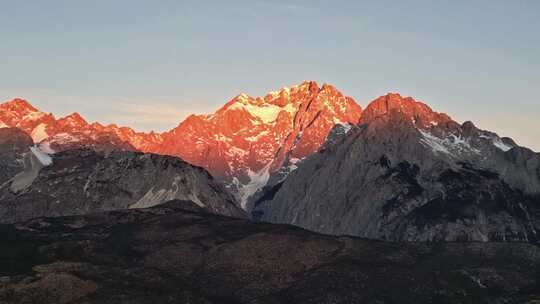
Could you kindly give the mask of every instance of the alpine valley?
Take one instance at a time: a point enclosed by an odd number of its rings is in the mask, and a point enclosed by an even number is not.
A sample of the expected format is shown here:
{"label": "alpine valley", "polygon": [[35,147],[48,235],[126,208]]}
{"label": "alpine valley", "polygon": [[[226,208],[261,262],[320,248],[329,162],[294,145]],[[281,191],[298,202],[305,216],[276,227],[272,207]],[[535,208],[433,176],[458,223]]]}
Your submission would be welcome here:
{"label": "alpine valley", "polygon": [[333,86],[309,81],[256,97],[240,93],[211,114],[191,115],[167,132],[139,132],[127,127],[87,122],[78,112],[59,118],[38,109],[22,98],[0,103],[0,295],[1,303],[218,303],[540,303],[540,154],[469,122],[460,123],[414,99],[391,92],[365,104],[365,108]]}

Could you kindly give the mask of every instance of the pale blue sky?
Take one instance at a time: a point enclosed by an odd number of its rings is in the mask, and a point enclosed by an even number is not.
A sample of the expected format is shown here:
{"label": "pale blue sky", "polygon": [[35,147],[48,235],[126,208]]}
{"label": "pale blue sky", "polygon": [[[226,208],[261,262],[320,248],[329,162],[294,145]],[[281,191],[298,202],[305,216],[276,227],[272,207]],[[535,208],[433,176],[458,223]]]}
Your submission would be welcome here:
{"label": "pale blue sky", "polygon": [[364,106],[372,99],[391,91],[423,100],[436,110],[446,112],[458,121],[473,120],[478,126],[516,139],[519,143],[540,151],[540,1],[435,1],[177,1],[80,1],[74,0],[14,1],[0,0],[0,101],[22,96],[42,109],[60,115],[78,111],[90,120],[128,124],[140,130],[172,128],[188,114],[212,111],[240,92],[256,95],[305,80],[331,83]]}

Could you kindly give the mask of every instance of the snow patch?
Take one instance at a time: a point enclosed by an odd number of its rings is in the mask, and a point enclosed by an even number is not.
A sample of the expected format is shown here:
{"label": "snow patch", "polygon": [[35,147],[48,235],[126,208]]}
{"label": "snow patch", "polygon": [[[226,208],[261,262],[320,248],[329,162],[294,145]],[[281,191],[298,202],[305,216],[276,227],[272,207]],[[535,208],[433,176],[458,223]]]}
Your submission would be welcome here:
{"label": "snow patch", "polygon": [[504,143],[501,139],[501,138],[496,135],[489,136],[484,134],[482,134],[478,137],[485,139],[490,140],[495,147],[505,152],[508,151],[514,147]]}
{"label": "snow patch", "polygon": [[302,161],[303,159],[296,158],[292,158],[288,161],[292,164],[296,164]]}
{"label": "snow patch", "polygon": [[473,152],[479,154],[480,152],[481,151],[477,149],[472,147],[468,141],[464,139],[453,134],[451,134],[451,137],[450,144],[455,145],[453,146],[461,150],[465,149]]}
{"label": "snow patch", "polygon": [[51,148],[51,142],[47,141],[44,141],[39,144],[39,149],[48,154],[54,154],[57,152]]}
{"label": "snow patch", "polygon": [[344,133],[346,134],[352,129],[353,125],[348,123],[340,123],[340,124],[343,128]]}
{"label": "snow patch", "polygon": [[41,142],[43,140],[49,137],[49,135],[46,131],[47,124],[41,123],[36,127],[35,127],[31,133],[31,137],[35,143]]}
{"label": "snow patch", "polygon": [[246,209],[247,199],[251,196],[266,185],[269,179],[270,175],[269,170],[272,163],[270,161],[267,165],[257,172],[254,172],[248,169],[248,175],[251,181],[247,185],[243,186],[239,191],[241,205],[243,209]]}
{"label": "snow patch", "polygon": [[268,135],[269,132],[267,131],[263,131],[254,136],[246,137],[245,140],[247,141],[254,142],[258,141],[261,137]]}
{"label": "snow patch", "polygon": [[[270,91],[268,94],[269,95],[273,98],[276,99],[274,98],[280,97],[280,96],[282,92],[286,95],[289,95],[290,93],[291,88],[287,87],[284,87],[279,90]],[[293,88],[297,88],[297,86],[293,86]]]}
{"label": "snow patch", "polygon": [[226,152],[229,156],[233,156],[242,157],[246,156],[249,153],[243,149],[236,147],[234,147],[234,146],[229,148],[228,152]]}
{"label": "snow patch", "polygon": [[30,147],[30,150],[43,166],[47,166],[52,165],[53,161],[51,157],[51,156],[44,152],[38,147],[37,146],[34,146]]}
{"label": "snow patch", "polygon": [[505,152],[511,150],[513,147],[504,143],[501,139],[497,137],[498,138],[494,138],[492,142],[494,146],[501,150]]}
{"label": "snow patch", "polygon": [[288,103],[283,109],[284,110],[291,114],[293,117],[294,115],[297,111],[297,109],[292,103]]}
{"label": "snow patch", "polygon": [[452,153],[444,146],[443,141],[443,140],[429,133],[422,130],[419,130],[423,137],[420,142],[429,147],[431,147],[434,152],[439,152],[443,153],[450,154]]}
{"label": "snow patch", "polygon": [[24,121],[31,121],[39,119],[45,116],[46,116],[46,114],[42,112],[38,111],[34,111],[36,112],[31,112],[23,116],[22,119]]}
{"label": "snow patch", "polygon": [[260,119],[265,123],[270,123],[276,120],[279,113],[283,109],[277,106],[268,104],[260,106],[250,105],[235,104],[231,109],[236,109],[239,107],[241,107],[248,111],[251,115]]}
{"label": "snow patch", "polygon": [[214,134],[214,138],[216,141],[225,142],[231,142],[232,140],[231,138],[226,136],[222,134]]}
{"label": "snow patch", "polygon": [[261,105],[246,104],[238,102],[228,108],[228,110],[245,110],[253,116],[259,119],[264,123],[270,123],[274,122],[277,118],[280,112],[285,111],[292,115],[296,112],[296,108],[293,104],[289,103],[286,106],[282,107],[275,105],[266,103]]}
{"label": "snow patch", "polygon": [[[288,172],[287,175],[296,170],[301,162],[306,158],[298,159],[300,158],[291,158],[289,161],[289,165],[287,168]],[[282,179],[284,180],[286,177]]]}
{"label": "snow patch", "polygon": [[156,190],[153,186],[143,197],[133,204],[129,206],[130,209],[139,208],[146,208],[158,205],[168,201],[176,199],[192,201],[200,207],[204,208],[205,204],[198,198],[197,194],[192,191],[188,193],[183,193],[184,187],[180,184],[181,179],[180,176],[175,176],[169,189],[162,189]]}
{"label": "snow patch", "polygon": [[59,133],[48,139],[49,141],[61,143],[66,143],[79,142],[82,140],[79,138],[74,136],[67,133]]}
{"label": "snow patch", "polygon": [[447,137],[443,139],[436,136],[426,131],[418,129],[422,136],[421,143],[430,148],[435,152],[443,153],[448,154],[454,156],[458,155],[463,152],[470,152],[480,154],[481,151],[471,146],[469,142],[461,137],[452,134]]}

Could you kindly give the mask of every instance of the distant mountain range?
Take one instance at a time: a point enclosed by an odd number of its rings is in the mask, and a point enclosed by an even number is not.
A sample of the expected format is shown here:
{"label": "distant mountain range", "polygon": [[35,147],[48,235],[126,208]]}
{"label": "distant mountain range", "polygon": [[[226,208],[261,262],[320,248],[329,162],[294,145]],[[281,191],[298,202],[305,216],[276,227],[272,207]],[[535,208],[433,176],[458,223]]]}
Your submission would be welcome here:
{"label": "distant mountain range", "polygon": [[460,123],[414,99],[390,92],[369,103],[365,109],[330,85],[307,82],[254,98],[241,93],[212,114],[189,116],[175,128],[162,134],[137,132],[128,127],[90,123],[76,113],[61,118],[42,112],[20,98],[0,104],[0,303],[155,303],[159,302],[226,303],[535,303],[539,301],[540,263],[540,154],[516,144],[513,140],[479,128],[471,122]]}
{"label": "distant mountain range", "polygon": [[[152,206],[173,199],[191,200],[218,214],[244,216],[235,204],[240,205],[254,220],[291,224],[327,234],[350,235],[397,241],[513,241],[538,242],[540,227],[540,155],[516,144],[513,140],[478,128],[471,122],[459,124],[446,114],[436,112],[424,103],[393,93],[382,96],[368,104],[364,111],[353,99],[344,95],[331,85],[322,85],[309,81],[255,98],[241,93],[212,114],[189,116],[174,129],[160,134],[137,132],[127,127],[89,123],[77,113],[59,119],[38,110],[24,100],[16,99],[0,105],[0,125],[13,140],[4,140],[5,152],[0,157],[5,170],[3,191],[4,217],[12,221],[33,216],[72,214],[61,209],[78,210],[77,214],[93,211]],[[234,195],[234,199],[211,178],[199,171],[196,184],[186,183],[198,169],[185,163],[177,164],[170,158],[133,153],[128,151],[176,156],[193,165],[203,167]],[[40,199],[44,212],[31,210],[32,203]],[[76,183],[78,191],[66,191],[63,184]],[[43,165],[43,159],[50,155],[52,165]],[[31,139],[16,133],[14,127],[28,134]],[[67,201],[53,208],[59,196]],[[160,170],[168,171],[165,177],[160,176]],[[39,146],[24,149],[33,142]],[[138,181],[138,175],[151,180]]]}
{"label": "distant mountain range", "polygon": [[0,126],[18,128],[29,134],[35,143],[39,143],[44,150],[50,153],[58,152],[79,147],[88,147],[97,150],[130,150],[149,151],[162,142],[161,135],[153,132],[148,133],[136,132],[128,127],[119,127],[113,124],[105,126],[97,122],[89,123],[77,112],[58,119],[52,114],[43,112],[37,109],[24,99],[15,99],[10,101],[0,104]]}
{"label": "distant mountain range", "polygon": [[361,113],[361,107],[351,98],[345,96],[332,86],[326,84],[320,87],[316,82],[306,81],[299,85],[272,92],[263,97],[254,98],[244,94],[236,96],[213,114],[189,116],[175,128],[162,134],[137,132],[128,127],[119,127],[113,124],[105,126],[97,122],[89,123],[77,112],[58,119],[53,115],[40,111],[23,99],[16,99],[0,104],[0,126],[20,128],[31,136],[35,143],[39,143],[41,149],[49,153],[84,147],[100,151],[129,150],[177,156],[192,164],[206,168],[216,179],[226,183],[242,202],[246,202],[248,197],[266,184],[270,174],[284,167],[293,166],[298,162],[316,151],[325,140],[331,128],[336,124],[358,123]]}

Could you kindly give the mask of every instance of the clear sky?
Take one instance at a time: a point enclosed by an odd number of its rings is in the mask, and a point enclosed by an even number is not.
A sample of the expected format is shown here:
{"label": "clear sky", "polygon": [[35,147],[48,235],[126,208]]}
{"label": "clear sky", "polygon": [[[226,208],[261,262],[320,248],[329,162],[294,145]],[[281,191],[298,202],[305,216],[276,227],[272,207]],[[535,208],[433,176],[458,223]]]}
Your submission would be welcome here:
{"label": "clear sky", "polygon": [[396,92],[422,100],[438,111],[445,112],[458,121],[472,120],[480,127],[516,139],[519,143],[540,152],[540,1],[501,0],[449,1],[284,1],[270,0],[232,1],[45,0],[12,1],[0,0],[0,101],[22,96],[44,111],[61,115],[76,111],[91,120],[129,125],[141,130],[174,128],[187,114],[211,112],[240,92],[257,95],[306,80],[330,83],[365,106],[369,101],[388,92]]}

